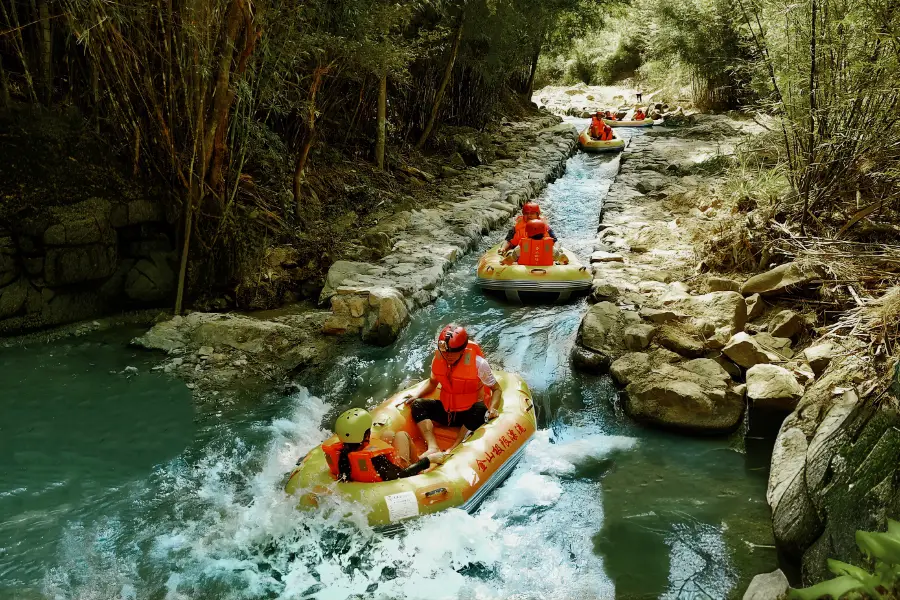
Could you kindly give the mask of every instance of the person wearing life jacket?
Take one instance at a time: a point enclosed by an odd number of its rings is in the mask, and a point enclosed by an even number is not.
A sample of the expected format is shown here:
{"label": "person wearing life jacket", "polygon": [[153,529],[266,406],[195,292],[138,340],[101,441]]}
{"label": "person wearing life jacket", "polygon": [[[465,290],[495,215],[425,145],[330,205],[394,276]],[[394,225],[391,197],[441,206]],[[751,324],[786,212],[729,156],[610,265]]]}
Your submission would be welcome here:
{"label": "person wearing life jacket", "polygon": [[617,118],[615,114],[610,111],[606,111],[604,119],[608,120],[612,120],[613,121],[617,120]]}
{"label": "person wearing life jacket", "polygon": [[[521,240],[527,237],[525,231],[525,224],[530,220],[536,219],[540,218],[540,206],[534,202],[528,202],[523,205],[523,214],[516,219],[514,226],[508,233],[504,242],[498,249],[498,254],[504,254],[519,244]],[[548,235],[555,240],[557,239],[551,227],[548,231]]]}
{"label": "person wearing life jacket", "polygon": [[432,461],[426,456],[415,462],[415,450],[409,434],[402,431],[396,434],[389,432],[392,443],[384,439],[372,438],[371,431],[373,420],[371,414],[359,407],[343,412],[336,421],[335,430],[337,441],[327,440],[322,446],[331,473],[338,481],[370,483],[393,480],[415,475],[428,468]]}
{"label": "person wearing life jacket", "polygon": [[604,127],[607,127],[602,119],[602,115],[598,110],[592,117],[589,133],[592,138],[599,139],[602,134]]}
{"label": "person wearing life jacket", "polygon": [[[423,454],[435,462],[442,462],[445,456],[463,441],[468,433],[475,430],[489,420],[498,416],[498,412],[493,408],[493,397],[502,391],[479,345],[469,340],[467,331],[461,326],[451,323],[441,330],[437,338],[437,348],[432,360],[430,378],[409,392],[404,400],[412,402],[412,415],[428,446]],[[460,430],[453,445],[443,453],[438,446],[433,430],[434,423],[446,426],[459,426]],[[440,391],[439,399],[423,399],[439,387]]]}
{"label": "person wearing life jacket", "polygon": [[604,122],[601,121],[601,125],[600,129],[599,134],[596,138],[602,141],[608,141],[614,139],[613,131],[611,127]]}
{"label": "person wearing life jacket", "polygon": [[641,108],[637,108],[633,116],[633,120],[638,121],[646,119],[646,115],[645,114]]}
{"label": "person wearing life jacket", "polygon": [[530,221],[526,224],[526,232],[528,236],[522,243],[505,257],[501,263],[506,264],[516,264],[531,266],[549,266],[555,264],[568,264],[568,259],[563,249],[551,238],[546,235],[548,228],[544,221],[538,219]]}

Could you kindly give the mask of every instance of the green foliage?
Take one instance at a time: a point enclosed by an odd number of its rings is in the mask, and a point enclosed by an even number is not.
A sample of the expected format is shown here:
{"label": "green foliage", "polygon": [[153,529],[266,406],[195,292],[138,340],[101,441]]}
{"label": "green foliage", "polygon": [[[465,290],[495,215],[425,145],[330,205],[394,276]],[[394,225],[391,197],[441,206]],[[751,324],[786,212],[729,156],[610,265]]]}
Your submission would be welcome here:
{"label": "green foliage", "polygon": [[791,589],[788,596],[792,600],[815,600],[828,597],[838,599],[849,593],[864,593],[866,597],[878,600],[896,597],[900,580],[900,522],[889,519],[887,532],[873,532],[857,531],[856,540],[860,550],[874,562],[874,574],[859,567],[835,560],[828,560],[828,569],[838,577],[803,589]]}
{"label": "green foliage", "polygon": [[628,35],[620,37],[614,51],[603,60],[599,67],[597,77],[600,84],[611,84],[629,77],[633,77],[640,67],[642,62],[642,53],[646,47],[639,35]]}

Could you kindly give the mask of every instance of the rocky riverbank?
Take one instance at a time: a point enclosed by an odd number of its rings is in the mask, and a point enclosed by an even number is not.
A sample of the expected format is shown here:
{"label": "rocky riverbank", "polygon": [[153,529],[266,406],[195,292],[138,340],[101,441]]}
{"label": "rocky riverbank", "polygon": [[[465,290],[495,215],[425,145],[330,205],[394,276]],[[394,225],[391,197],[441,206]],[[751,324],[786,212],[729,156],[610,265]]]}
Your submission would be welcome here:
{"label": "rocky riverbank", "polygon": [[[743,135],[759,132],[757,124],[715,116],[699,116],[695,126],[669,131],[661,128],[634,140],[623,154],[621,170],[604,207],[592,262],[594,277],[591,306],[581,325],[572,361],[591,373],[610,373],[621,387],[624,410],[646,424],[688,432],[725,433],[760,415],[784,417],[772,456],[767,499],[772,510],[774,542],[787,560],[799,566],[804,584],[830,577],[825,560],[832,557],[862,565],[854,540],[856,529],[883,530],[886,518],[900,516],[900,420],[891,394],[877,394],[876,375],[864,345],[851,339],[824,338],[821,316],[801,297],[829,284],[820,270],[807,264],[785,263],[753,276],[709,273],[700,250],[703,241],[736,217],[719,195],[728,158]],[[772,576],[781,589],[785,580]]]}
{"label": "rocky riverbank", "polygon": [[134,341],[135,345],[169,354],[158,368],[186,380],[199,400],[229,403],[241,391],[269,388],[300,370],[324,364],[339,351],[341,342],[360,335],[367,342],[385,345],[394,341],[414,310],[434,301],[440,294],[438,286],[447,269],[474,246],[488,232],[506,224],[523,203],[537,195],[565,170],[565,162],[575,148],[577,133],[573,126],[560,123],[560,118],[546,114],[523,122],[504,124],[495,141],[503,149],[492,162],[446,173],[439,179],[425,172],[413,174],[438,200],[426,208],[400,212],[358,235],[380,259],[369,261],[337,261],[330,270],[319,301],[331,305],[330,311],[303,303],[277,311],[249,314],[192,313],[184,317],[166,318]]}

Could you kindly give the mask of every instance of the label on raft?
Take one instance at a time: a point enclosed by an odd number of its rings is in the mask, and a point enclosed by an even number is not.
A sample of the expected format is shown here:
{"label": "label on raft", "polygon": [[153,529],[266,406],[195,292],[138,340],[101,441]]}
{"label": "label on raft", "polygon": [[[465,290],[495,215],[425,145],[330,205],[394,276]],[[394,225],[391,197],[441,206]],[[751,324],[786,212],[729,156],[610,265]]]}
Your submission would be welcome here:
{"label": "label on raft", "polygon": [[419,515],[419,507],[415,492],[409,491],[384,496],[385,500],[388,509],[390,521],[392,522]]}

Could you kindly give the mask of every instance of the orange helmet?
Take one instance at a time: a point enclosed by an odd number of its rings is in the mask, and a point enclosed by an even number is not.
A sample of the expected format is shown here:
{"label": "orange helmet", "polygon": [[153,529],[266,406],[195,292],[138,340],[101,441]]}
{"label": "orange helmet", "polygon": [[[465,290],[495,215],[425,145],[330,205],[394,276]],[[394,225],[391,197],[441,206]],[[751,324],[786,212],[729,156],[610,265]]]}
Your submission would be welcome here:
{"label": "orange helmet", "polygon": [[452,352],[459,352],[465,349],[468,343],[468,334],[464,327],[451,323],[444,327],[439,334],[437,340],[439,349],[443,352],[447,351]]}
{"label": "orange helmet", "polygon": [[525,226],[525,232],[528,237],[534,237],[542,234],[546,235],[548,232],[548,228],[547,223],[540,219],[532,219],[527,222]]}
{"label": "orange helmet", "polygon": [[533,202],[528,202],[523,205],[522,213],[524,214],[531,213],[540,214],[540,207],[537,203]]}

